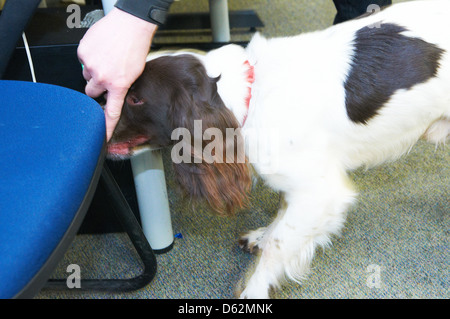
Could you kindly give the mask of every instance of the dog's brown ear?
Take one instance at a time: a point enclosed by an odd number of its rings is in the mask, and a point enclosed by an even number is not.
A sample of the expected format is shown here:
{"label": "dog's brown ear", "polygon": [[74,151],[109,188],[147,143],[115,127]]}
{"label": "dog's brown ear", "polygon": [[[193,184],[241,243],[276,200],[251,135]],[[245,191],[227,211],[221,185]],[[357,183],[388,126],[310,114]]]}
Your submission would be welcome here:
{"label": "dog's brown ear", "polygon": [[244,207],[251,183],[249,164],[245,156],[244,143],[238,122],[231,111],[226,108],[217,91],[216,79],[209,78],[203,68],[199,70],[191,70],[189,83],[182,85],[172,99],[172,108],[169,112],[169,119],[174,130],[172,136],[174,144],[172,151],[172,157],[176,179],[180,185],[189,196],[195,200],[206,200],[215,211],[222,215],[229,215]]}

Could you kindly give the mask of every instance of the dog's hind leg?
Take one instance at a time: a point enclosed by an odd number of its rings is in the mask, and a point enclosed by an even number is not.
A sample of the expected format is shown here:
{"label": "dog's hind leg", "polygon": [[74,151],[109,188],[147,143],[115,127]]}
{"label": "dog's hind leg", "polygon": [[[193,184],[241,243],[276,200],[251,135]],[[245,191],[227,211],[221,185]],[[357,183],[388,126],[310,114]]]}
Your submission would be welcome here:
{"label": "dog's hind leg", "polygon": [[326,175],[320,174],[313,180],[309,180],[307,188],[287,193],[285,197],[285,204],[280,209],[279,214],[273,224],[268,227],[264,233],[263,237],[258,240],[258,244],[261,251],[260,257],[255,269],[240,297],[245,298],[268,298],[270,289],[279,286],[280,280],[286,277],[296,281],[303,279],[308,271],[317,246],[325,246],[329,243],[331,234],[338,234],[345,220],[345,213],[349,205],[353,202],[356,195],[352,189],[345,174],[340,170],[326,170]]}

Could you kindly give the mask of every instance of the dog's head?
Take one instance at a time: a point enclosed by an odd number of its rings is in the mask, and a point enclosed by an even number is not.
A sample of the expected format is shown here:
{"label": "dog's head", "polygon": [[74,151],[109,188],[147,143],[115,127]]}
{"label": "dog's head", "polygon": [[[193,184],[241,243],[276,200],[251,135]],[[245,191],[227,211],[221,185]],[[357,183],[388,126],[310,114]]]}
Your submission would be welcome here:
{"label": "dog's head", "polygon": [[144,72],[132,86],[127,94],[120,119],[108,146],[109,158],[124,159],[132,156],[137,149],[145,145],[172,146],[172,158],[176,178],[184,191],[194,199],[206,199],[213,209],[220,213],[230,213],[244,206],[251,179],[248,164],[244,154],[244,147],[239,128],[239,124],[232,112],[227,109],[217,91],[217,82],[220,78],[210,78],[200,60],[191,54],[162,56],[147,62]]}

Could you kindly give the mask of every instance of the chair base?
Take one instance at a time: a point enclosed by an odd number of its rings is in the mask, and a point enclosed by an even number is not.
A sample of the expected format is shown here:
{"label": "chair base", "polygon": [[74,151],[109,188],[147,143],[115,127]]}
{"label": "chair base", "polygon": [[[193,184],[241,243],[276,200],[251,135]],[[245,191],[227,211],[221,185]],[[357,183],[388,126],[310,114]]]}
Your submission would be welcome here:
{"label": "chair base", "polygon": [[[126,279],[81,279],[81,290],[108,291],[128,291],[137,290],[144,287],[150,283],[156,274],[157,266],[156,257],[145,236],[140,225],[122,193],[106,163],[105,162],[101,176],[100,182],[105,189],[109,200],[118,220],[129,237],[139,256],[143,263],[144,269],[140,275],[134,278]],[[44,289],[68,289],[66,279],[50,279]]]}

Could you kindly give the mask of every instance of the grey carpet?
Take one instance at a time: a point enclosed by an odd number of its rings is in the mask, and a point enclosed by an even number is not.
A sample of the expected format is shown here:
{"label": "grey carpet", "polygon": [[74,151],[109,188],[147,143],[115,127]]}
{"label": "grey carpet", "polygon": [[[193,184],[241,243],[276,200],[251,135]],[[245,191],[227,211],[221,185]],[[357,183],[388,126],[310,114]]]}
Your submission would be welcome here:
{"label": "grey carpet", "polygon": [[[350,174],[360,195],[357,204],[348,212],[347,221],[341,235],[334,238],[332,247],[317,251],[310,274],[302,284],[290,282],[272,296],[279,298],[449,298],[449,265],[448,248],[450,181],[449,146],[437,148],[421,141],[409,154],[395,163],[383,165],[368,171],[360,170]],[[253,189],[250,207],[233,218],[223,218],[212,215],[203,206],[193,210],[189,204],[178,195],[170,166],[170,156],[165,150],[164,157],[169,198],[174,233],[181,233],[183,238],[177,239],[171,252],[157,256],[158,272],[151,284],[140,290],[127,293],[108,293],[44,290],[36,298],[233,298],[235,289],[257,258],[240,250],[236,242],[240,233],[268,224],[274,218],[280,197],[258,181]],[[141,270],[136,254],[124,234],[78,235],[53,277],[67,277],[66,267],[70,264],[79,264],[82,278],[125,278],[137,275]],[[325,28],[332,23],[335,11],[331,0],[309,1],[249,1],[229,0],[230,9],[256,9],[266,26],[262,32],[269,36],[288,35]],[[174,4],[173,11],[207,11],[207,1],[189,1],[185,0]],[[377,288],[369,284],[375,270],[378,270],[380,284]],[[247,35],[233,35],[233,40],[246,39]]]}

